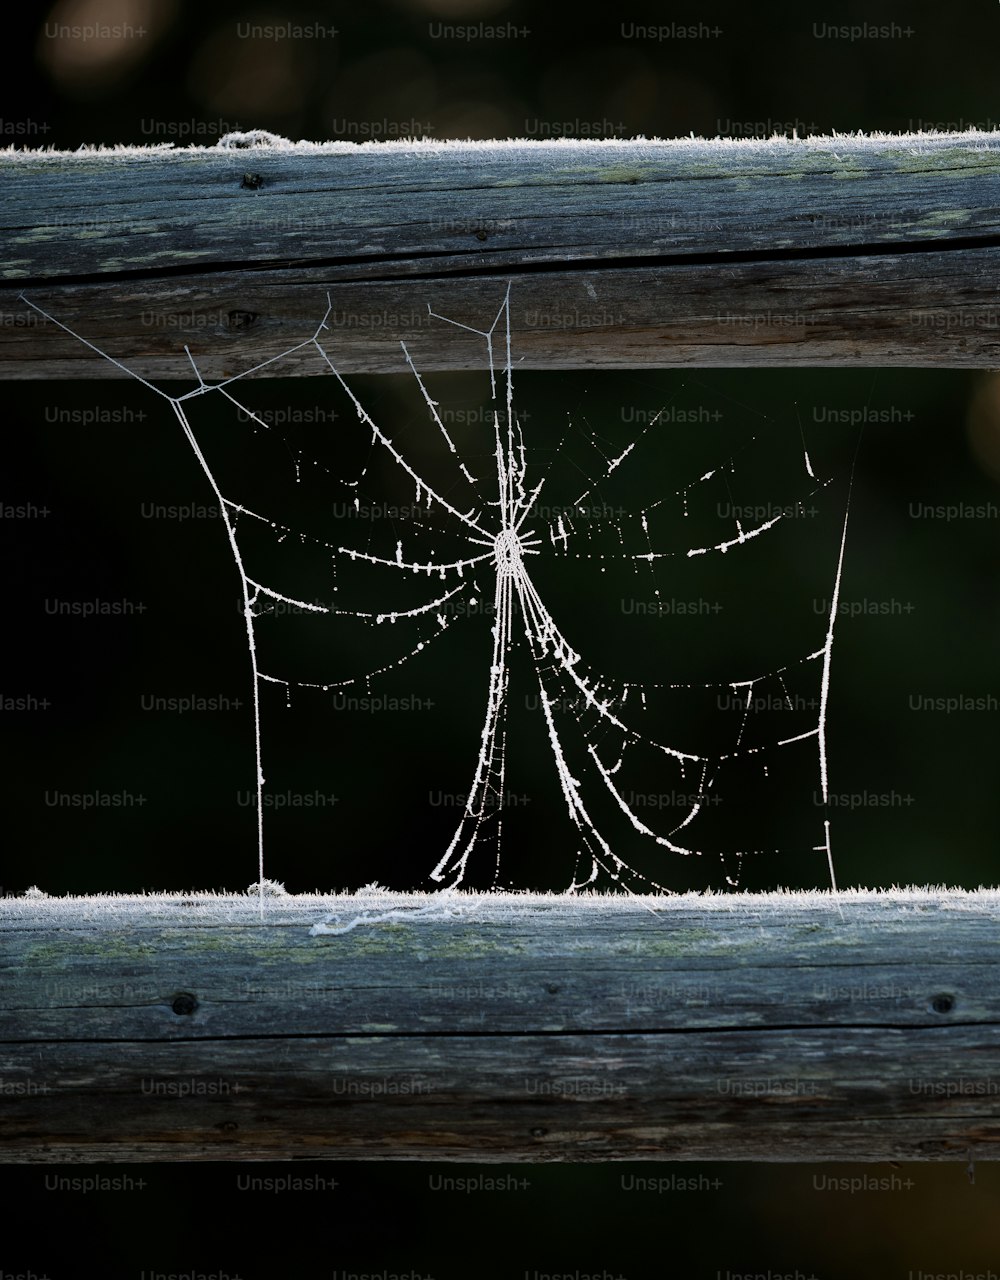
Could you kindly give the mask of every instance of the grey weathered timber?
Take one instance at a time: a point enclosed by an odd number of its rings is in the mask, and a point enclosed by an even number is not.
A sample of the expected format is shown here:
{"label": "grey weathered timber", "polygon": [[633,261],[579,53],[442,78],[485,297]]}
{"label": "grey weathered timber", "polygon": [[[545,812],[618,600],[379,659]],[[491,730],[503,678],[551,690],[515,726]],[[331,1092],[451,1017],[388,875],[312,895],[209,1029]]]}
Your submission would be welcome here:
{"label": "grey weathered timber", "polygon": [[[290,144],[280,139],[230,135],[215,147],[0,153],[0,376],[7,378],[103,378],[125,375],[19,302],[20,294],[143,376],[191,378],[186,343],[206,378],[237,374],[308,339],[331,303],[325,343],[343,373],[402,371],[401,337],[422,369],[481,368],[486,348],[474,335],[430,318],[428,308],[481,330],[497,312],[509,281],[514,355],[522,368],[779,365],[984,367],[1000,364],[1000,132],[793,139],[478,143]],[[280,376],[326,372],[314,348],[308,346],[265,373]]]}
{"label": "grey weathered timber", "polygon": [[[1000,891],[933,890],[661,897],[394,894],[368,891],[354,897],[268,897],[262,924],[256,898],[203,895],[128,898],[0,900],[0,1158],[7,1161],[378,1158],[553,1161],[629,1159],[824,1160],[994,1159],[1000,1147]],[[336,933],[312,931],[333,910]]]}

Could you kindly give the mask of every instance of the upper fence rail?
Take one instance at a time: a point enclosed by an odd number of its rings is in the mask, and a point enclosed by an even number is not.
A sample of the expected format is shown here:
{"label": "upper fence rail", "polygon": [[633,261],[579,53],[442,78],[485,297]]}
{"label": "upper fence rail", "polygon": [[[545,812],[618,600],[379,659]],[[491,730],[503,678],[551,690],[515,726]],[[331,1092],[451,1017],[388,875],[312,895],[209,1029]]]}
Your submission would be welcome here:
{"label": "upper fence rail", "polygon": [[[1000,132],[703,140],[295,143],[257,131],[228,135],[215,146],[0,152],[0,378],[104,378],[125,376],[24,303],[29,300],[144,377],[191,377],[186,345],[206,378],[231,377],[312,336],[330,303],[325,342],[343,372],[396,372],[406,368],[400,338],[422,369],[483,368],[483,342],[473,334],[432,319],[431,308],[478,329],[489,321],[512,282],[512,342],[518,366],[537,369],[771,365],[992,367],[1000,361]],[[282,376],[322,373],[317,351],[306,346],[279,366]]]}

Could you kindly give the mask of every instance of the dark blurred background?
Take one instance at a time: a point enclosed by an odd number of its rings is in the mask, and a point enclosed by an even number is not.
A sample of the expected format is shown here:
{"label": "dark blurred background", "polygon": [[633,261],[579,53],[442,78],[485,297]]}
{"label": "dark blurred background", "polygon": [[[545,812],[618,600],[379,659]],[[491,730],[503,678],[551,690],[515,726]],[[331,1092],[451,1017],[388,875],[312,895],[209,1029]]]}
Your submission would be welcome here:
{"label": "dark blurred background", "polygon": [[[719,528],[719,503],[816,506],[752,548],[658,570],[665,615],[636,614],[649,584],[538,565],[539,582],[583,656],[628,678],[724,681],[778,665],[821,644],[850,466],[862,425],[828,716],[834,848],[840,885],[996,884],[1000,803],[996,779],[1000,377],[988,371],[738,370],[516,375],[515,394],[539,466],[568,432],[548,497],[567,502],[586,432],[620,446],[662,406],[668,411],[643,442],[645,465],[602,490],[602,502],[627,509],[646,500],[651,475],[671,500],[696,475],[736,454],[732,494],[700,489],[687,526],[662,529],[678,548],[688,527]],[[983,3],[837,6],[836,14],[789,4],[670,8],[641,3],[598,19],[488,0],[403,0],[346,6],[70,0],[23,6],[7,18],[8,73],[0,86],[1,140],[14,146],[214,142],[230,129],[264,127],[291,138],[744,136],[865,130],[994,128],[997,8]],[[213,501],[172,415],[138,384],[7,384],[0,548],[7,591],[0,733],[5,764],[3,893],[244,887],[257,876],[249,670],[232,559],[218,519],[149,514]],[[534,1169],[531,1190],[445,1200],[425,1194],[430,1170],[342,1165],[327,1214],[309,1196],[283,1195],[248,1223],[230,1171],[160,1169],[142,1195],[65,1196],[11,1170],[3,1184],[50,1213],[116,1242],[107,1274],[190,1268],[258,1276],[307,1266],[436,1274],[772,1275],[869,1275],[1000,1270],[993,1170],[920,1167],[911,1188],[819,1193],[808,1168],[709,1168],[725,1185],[642,1197],[621,1194],[617,1168]],[[403,714],[337,707],[327,694],[264,688],[265,767],[274,804],[267,808],[267,873],[294,890],[348,888],[371,881],[422,888],[460,811],[432,798],[469,788],[485,697],[490,618],[464,616],[432,651],[371,692],[435,703]],[[324,381],[255,382],[247,401],[278,428],[268,440],[205,403],[192,420],[227,493],[287,510],[290,450],[320,457],[348,420]],[[760,775],[734,776],[710,815],[713,847],[778,849],[742,861],[742,886],[824,885],[814,749]],[[518,887],[565,888],[576,853],[525,682],[512,723],[520,744],[508,786],[516,796],[501,881]],[[301,679],[340,679],[385,641],[274,619],[274,659],[302,661]],[[420,456],[425,419],[409,379],[353,379],[363,402]],[[396,525],[337,518],[341,490],[313,485],[302,527],[315,535],[328,497],[331,537],[395,541]],[[437,374],[428,386],[472,433],[486,399],[483,378]],[[635,779],[652,826],[682,815],[688,781],[651,770]],[[16,1240],[6,1233],[4,1268],[71,1275],[61,1242]],[[648,870],[673,889],[724,884],[724,866],[709,860]],[[94,617],[55,613],[55,602],[128,602],[128,612]],[[666,740],[702,715],[683,702],[656,709]],[[800,470],[801,430],[819,474],[831,482],[813,501]],[[144,710],[151,699],[214,699],[216,710]],[[371,501],[409,501],[387,473],[372,478]],[[320,558],[301,588],[311,600],[333,589]],[[784,724],[771,706],[751,722],[765,738]],[[733,707],[716,705],[720,734],[731,732]],[[481,1240],[504,1224],[502,1241],[484,1258]],[[662,1166],[692,1178],[705,1167]]]}

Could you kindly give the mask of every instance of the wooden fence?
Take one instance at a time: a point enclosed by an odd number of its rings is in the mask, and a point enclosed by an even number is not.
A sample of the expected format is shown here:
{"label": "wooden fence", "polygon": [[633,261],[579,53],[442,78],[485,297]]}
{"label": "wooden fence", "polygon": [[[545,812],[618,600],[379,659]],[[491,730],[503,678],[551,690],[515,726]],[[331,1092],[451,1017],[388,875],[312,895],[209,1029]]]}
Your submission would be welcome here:
{"label": "wooden fence", "polygon": [[[0,231],[4,268],[0,294],[0,375],[9,378],[107,378],[118,372],[24,306],[21,294],[146,377],[190,377],[185,342],[207,378],[229,377],[313,334],[331,299],[328,341],[341,372],[402,370],[401,336],[421,369],[483,367],[483,343],[461,329],[429,322],[428,307],[476,327],[496,311],[509,281],[517,361],[525,368],[632,368],[644,366],[990,366],[1000,364],[1000,134],[760,140],[581,142],[239,145],[245,134],[212,148],[0,153]],[[321,372],[315,351],[282,362],[281,376]]]}
{"label": "wooden fence", "polygon": [[[10,1161],[379,1158],[498,1160],[977,1160],[995,1158],[1000,1140],[1000,892],[903,891],[884,893],[725,895],[646,899],[578,896],[366,895],[338,899],[270,898],[261,924],[256,898],[0,899],[2,1008],[0,1158]],[[332,910],[340,933],[313,932]]]}
{"label": "wooden fence", "polygon": [[[989,892],[759,897],[450,899],[340,900],[338,912],[363,921],[345,933],[311,934],[324,901],[275,899],[261,924],[253,899],[0,900],[0,1156],[6,1160],[381,1157],[493,1160],[680,1159],[985,1159],[1000,1143],[999,895]],[[231,376],[304,340],[331,304],[327,340],[342,372],[402,370],[401,336],[421,369],[482,367],[483,340],[454,326],[428,324],[428,306],[478,328],[511,287],[513,343],[522,368],[585,368],[739,364],[982,367],[1000,363],[1000,135],[747,141],[289,146],[273,139],[231,138],[215,149],[0,154],[0,375],[10,379],[125,376],[24,303],[24,297],[145,377],[190,377],[186,343],[206,378]],[[282,363],[281,375],[318,372],[308,348]]]}

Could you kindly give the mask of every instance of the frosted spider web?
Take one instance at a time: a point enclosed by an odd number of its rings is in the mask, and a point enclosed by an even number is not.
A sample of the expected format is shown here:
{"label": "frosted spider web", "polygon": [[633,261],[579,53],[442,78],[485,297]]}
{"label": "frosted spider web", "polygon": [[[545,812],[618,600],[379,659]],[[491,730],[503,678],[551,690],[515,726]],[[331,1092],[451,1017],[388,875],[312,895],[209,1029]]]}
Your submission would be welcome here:
{"label": "frosted spider web", "polygon": [[[611,449],[593,432],[573,497],[555,509],[540,503],[563,446],[536,460],[514,402],[510,285],[488,329],[473,328],[427,308],[430,318],[468,331],[486,346],[490,402],[474,449],[460,446],[403,341],[402,349],[433,435],[451,473],[428,474],[371,414],[336,368],[330,298],[314,334],[274,358],[216,383],[206,383],[186,346],[196,386],[177,396],[156,387],[29,300],[25,303],[168,402],[217,500],[239,578],[251,675],[256,773],[258,883],[262,906],[265,882],[265,763],[261,700],[264,685],[282,686],[289,705],[293,689],[332,691],[358,686],[369,692],[391,673],[414,664],[466,614],[493,601],[485,703],[472,777],[453,834],[427,870],[432,881],[445,890],[470,884],[470,866],[484,849],[490,850],[488,887],[499,887],[511,746],[509,740],[512,671],[519,652],[535,689],[552,771],[575,847],[570,892],[607,885],[629,892],[671,892],[669,858],[713,855],[724,865],[727,885],[737,887],[742,858],[767,846],[713,849],[696,833],[727,768],[751,764],[767,779],[774,756],[812,744],[823,813],[810,851],[823,856],[831,888],[836,890],[828,802],[827,720],[833,643],[845,554],[850,491],[848,487],[824,629],[813,646],[793,660],[726,681],[635,680],[590,664],[582,638],[565,633],[535,569],[545,561],[567,573],[582,564],[597,576],[612,569],[647,579],[654,601],[662,600],[659,571],[673,562],[738,552],[789,518],[787,508],[748,523],[735,514],[724,536],[681,546],[662,547],[657,523],[668,507],[681,506],[682,521],[697,490],[720,483],[730,495],[738,464],[733,457],[626,509],[619,506],[601,527],[585,517],[589,504],[626,471],[641,466],[642,444],[660,420],[654,413],[626,445]],[[282,359],[311,348],[319,371],[333,378],[346,399],[362,436],[345,465],[311,460],[327,484],[340,487],[357,509],[383,466],[412,489],[414,514],[392,546],[370,532],[362,545],[307,533],[225,493],[192,425],[192,408],[206,396],[223,398],[255,432],[275,429],[236,394],[236,384],[256,373],[279,372]],[[258,631],[262,620],[288,608],[310,615],[326,614],[378,631],[416,629],[390,656],[361,672],[301,680],[261,659]],[[702,749],[673,736],[652,708],[663,696],[724,689],[744,704],[724,749]],[[319,554],[335,575],[334,603],[310,600],[265,581],[269,573],[249,568],[248,541],[259,551],[261,537]],[[686,812],[657,831],[625,782],[632,761],[642,755],[691,786]],[[756,690],[771,689],[792,708],[790,686],[805,676],[819,687],[808,722],[762,742],[748,733]],[[831,482],[817,475],[800,427],[797,464],[804,490],[795,503],[810,499]],[[653,853],[642,865],[621,853],[623,833]],[[289,450],[297,485],[309,461]],[[359,575],[374,575],[375,585],[361,586]],[[606,834],[617,821],[619,836]]]}

